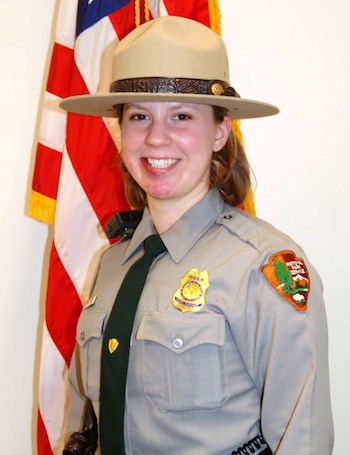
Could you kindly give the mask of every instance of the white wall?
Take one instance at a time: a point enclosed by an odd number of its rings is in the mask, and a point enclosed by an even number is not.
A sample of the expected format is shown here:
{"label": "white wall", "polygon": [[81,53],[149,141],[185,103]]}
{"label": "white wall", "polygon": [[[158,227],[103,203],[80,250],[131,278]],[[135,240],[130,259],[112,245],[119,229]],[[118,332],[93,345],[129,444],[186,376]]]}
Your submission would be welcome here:
{"label": "white wall", "polygon": [[55,0],[46,0],[5,2],[0,0],[3,8],[0,17],[0,91],[1,95],[0,122],[1,127],[0,142],[1,163],[0,168],[0,283],[0,358],[1,362],[0,383],[0,430],[2,450],[6,453],[16,455],[35,454],[34,435],[32,418],[36,413],[34,402],[34,378],[38,375],[34,368],[37,363],[36,356],[39,313],[39,297],[41,289],[44,250],[48,231],[48,227],[25,216],[25,205],[30,169],[33,158],[34,133],[43,77],[44,66],[48,50],[52,18]]}
{"label": "white wall", "polygon": [[[231,57],[231,82],[242,96],[265,100],[278,105],[282,109],[278,117],[245,121],[242,126],[247,149],[257,179],[256,200],[258,214],[292,236],[300,243],[323,277],[329,323],[332,396],[336,431],[335,455],[348,455],[347,438],[350,404],[348,389],[350,364],[350,336],[347,329],[350,325],[350,309],[348,304],[347,277],[350,250],[348,238],[350,230],[348,197],[350,193],[348,173],[350,142],[349,132],[350,78],[350,3],[346,0],[220,0],[223,32]],[[0,223],[0,357],[1,361],[0,388],[0,430],[3,452],[15,455],[35,453],[33,417],[36,413],[35,385],[37,374],[39,327],[42,316],[43,269],[48,231],[47,227],[25,216],[25,206],[33,157],[38,108],[56,0],[37,0],[33,2],[20,0],[16,2],[6,2],[6,12],[0,16],[1,164]]]}
{"label": "white wall", "polygon": [[350,3],[346,0],[221,0],[223,35],[229,46],[231,58],[231,79],[240,95],[268,101],[279,106],[281,111],[277,117],[245,121],[242,126],[247,149],[257,181],[256,202],[258,215],[268,220],[293,237],[301,244],[323,278],[329,326],[332,399],[336,434],[335,455],[348,455],[350,451],[347,441],[350,407],[350,395],[348,391],[350,376],[350,298],[347,290],[350,250],[349,242],[350,228],[350,180],[348,174],[350,163],[350,118],[349,114],[350,96]]}

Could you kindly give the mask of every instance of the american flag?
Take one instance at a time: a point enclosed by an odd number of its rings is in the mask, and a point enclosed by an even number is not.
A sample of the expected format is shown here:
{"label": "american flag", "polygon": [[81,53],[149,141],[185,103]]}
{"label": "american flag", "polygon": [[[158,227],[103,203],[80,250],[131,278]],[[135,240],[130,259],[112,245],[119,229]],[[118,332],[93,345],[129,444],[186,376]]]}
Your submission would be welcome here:
{"label": "american flag", "polygon": [[121,173],[114,163],[117,152],[117,142],[118,130],[111,120],[64,113],[58,106],[59,100],[67,96],[108,91],[109,80],[108,76],[110,55],[115,44],[140,23],[161,15],[175,15],[187,17],[199,21],[220,33],[220,16],[217,0],[60,0],[57,18],[55,40],[53,44],[50,68],[42,110],[33,181],[29,215],[41,221],[54,224],[54,233],[49,264],[42,344],[39,386],[38,437],[38,455],[61,454],[64,443],[67,409],[69,405],[68,384],[68,371],[75,345],[75,328],[82,306],[88,299],[94,272],[101,252],[110,244],[102,228],[115,212],[129,209],[124,194]]}

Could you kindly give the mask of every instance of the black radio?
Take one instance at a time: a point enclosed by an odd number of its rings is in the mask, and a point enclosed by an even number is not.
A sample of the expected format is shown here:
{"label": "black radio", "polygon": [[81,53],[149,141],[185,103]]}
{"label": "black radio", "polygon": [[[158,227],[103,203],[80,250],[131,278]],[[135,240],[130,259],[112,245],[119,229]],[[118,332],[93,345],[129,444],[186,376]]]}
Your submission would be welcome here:
{"label": "black radio", "polygon": [[128,211],[119,212],[111,218],[105,226],[105,230],[106,234],[109,239],[118,238],[131,238],[137,226],[141,220],[143,212],[142,210],[132,210]]}

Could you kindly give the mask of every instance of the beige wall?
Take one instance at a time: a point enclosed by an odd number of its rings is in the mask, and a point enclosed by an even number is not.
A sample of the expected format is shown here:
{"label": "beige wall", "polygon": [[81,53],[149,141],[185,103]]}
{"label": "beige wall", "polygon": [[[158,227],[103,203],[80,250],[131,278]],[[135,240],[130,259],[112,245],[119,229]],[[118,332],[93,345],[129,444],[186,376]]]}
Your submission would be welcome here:
{"label": "beige wall", "polygon": [[[231,67],[232,83],[241,95],[271,102],[281,106],[279,117],[245,121],[242,126],[248,152],[257,181],[256,200],[258,214],[289,234],[300,243],[323,277],[329,322],[332,395],[336,430],[336,455],[348,455],[347,437],[350,408],[350,395],[348,391],[350,363],[350,312],[348,284],[350,249],[348,240],[350,231],[349,208],[350,185],[348,176],[350,141],[349,128],[350,80],[350,3],[346,0],[263,0],[220,0],[223,31],[232,60]],[[0,387],[0,430],[3,452],[14,455],[35,454],[33,420],[36,408],[35,391],[39,325],[42,313],[40,297],[43,287],[43,267],[48,231],[47,227],[26,217],[24,211],[30,168],[32,164],[37,112],[50,37],[52,17],[56,0],[37,0],[33,2],[20,0],[16,2],[6,2],[6,12],[0,16],[1,159],[0,226],[0,356],[1,362]]]}

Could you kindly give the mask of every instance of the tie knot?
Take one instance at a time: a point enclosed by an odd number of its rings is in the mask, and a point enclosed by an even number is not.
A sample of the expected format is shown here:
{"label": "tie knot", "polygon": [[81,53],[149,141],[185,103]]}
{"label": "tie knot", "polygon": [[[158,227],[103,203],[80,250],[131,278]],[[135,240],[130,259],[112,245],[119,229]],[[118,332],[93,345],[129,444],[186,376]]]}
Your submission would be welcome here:
{"label": "tie knot", "polygon": [[166,251],[166,248],[161,238],[157,233],[146,238],[144,242],[145,254],[145,255],[149,256],[153,258],[157,257],[160,254]]}

